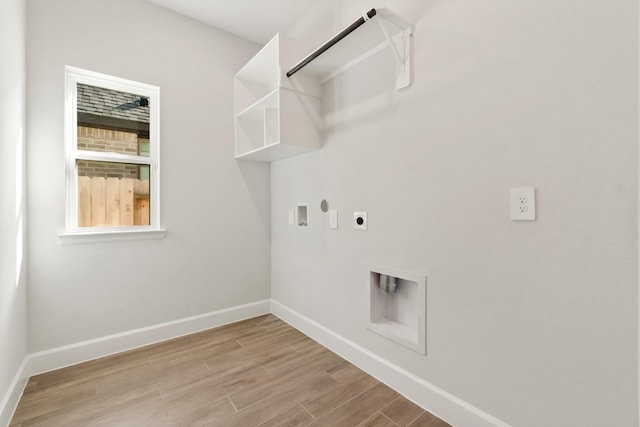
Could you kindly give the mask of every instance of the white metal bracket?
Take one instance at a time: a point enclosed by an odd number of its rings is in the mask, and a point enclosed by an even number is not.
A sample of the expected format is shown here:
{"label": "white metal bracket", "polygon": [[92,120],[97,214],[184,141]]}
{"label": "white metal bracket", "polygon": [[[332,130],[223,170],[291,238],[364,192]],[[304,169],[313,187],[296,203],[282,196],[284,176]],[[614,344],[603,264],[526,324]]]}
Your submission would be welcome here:
{"label": "white metal bracket", "polygon": [[[411,85],[412,81],[411,76],[411,41],[412,27],[401,26],[379,13],[380,19],[377,20],[379,27],[387,40],[387,42],[394,54],[396,61],[396,89],[399,90],[406,88]],[[400,28],[401,31],[392,37],[383,24],[383,20]]]}

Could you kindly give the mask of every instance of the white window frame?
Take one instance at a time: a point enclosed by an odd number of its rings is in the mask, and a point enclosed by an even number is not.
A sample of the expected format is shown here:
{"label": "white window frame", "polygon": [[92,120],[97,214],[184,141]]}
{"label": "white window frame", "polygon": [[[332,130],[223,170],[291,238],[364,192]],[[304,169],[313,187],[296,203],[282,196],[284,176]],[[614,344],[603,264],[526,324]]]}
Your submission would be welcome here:
{"label": "white window frame", "polygon": [[[97,238],[111,240],[126,240],[146,238],[163,238],[165,232],[160,225],[160,134],[159,130],[160,92],[159,87],[82,69],[69,66],[65,66],[65,147],[66,169],[66,201],[65,232],[58,235],[62,243],[91,241]],[[101,161],[145,165],[150,165],[150,224],[137,226],[99,227],[78,227],[78,197],[77,160]],[[77,147],[77,92],[78,83],[135,94],[149,98],[150,116],[150,127],[149,131],[150,157],[117,153],[82,150]]]}

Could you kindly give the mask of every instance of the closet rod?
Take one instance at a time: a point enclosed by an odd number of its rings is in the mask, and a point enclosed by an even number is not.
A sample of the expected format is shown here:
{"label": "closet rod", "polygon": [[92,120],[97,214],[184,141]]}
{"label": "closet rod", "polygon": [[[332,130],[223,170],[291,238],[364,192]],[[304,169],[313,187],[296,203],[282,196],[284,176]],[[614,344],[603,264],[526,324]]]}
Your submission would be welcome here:
{"label": "closet rod", "polygon": [[350,25],[312,53],[286,73],[286,77],[290,77],[305,66],[341,40],[363,24],[369,19],[370,19],[376,15],[376,9],[372,9],[366,13],[366,20],[364,15]]}

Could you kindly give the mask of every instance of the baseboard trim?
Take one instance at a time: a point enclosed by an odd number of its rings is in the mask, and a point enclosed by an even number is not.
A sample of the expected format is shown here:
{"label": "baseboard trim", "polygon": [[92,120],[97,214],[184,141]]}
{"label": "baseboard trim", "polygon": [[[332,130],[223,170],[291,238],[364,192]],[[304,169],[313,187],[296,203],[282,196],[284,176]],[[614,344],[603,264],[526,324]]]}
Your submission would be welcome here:
{"label": "baseboard trim", "polygon": [[453,425],[460,427],[510,427],[509,425],[459,398],[398,366],[275,300],[264,300],[256,302],[116,334],[35,353],[28,354],[24,359],[3,399],[0,403],[0,426],[8,426],[30,376],[170,339],[269,313],[273,313],[286,322],[386,384],[417,404]]}
{"label": "baseboard trim", "polygon": [[463,400],[396,365],[303,315],[276,300],[271,300],[271,312],[286,322],[397,391],[410,400],[449,423],[458,427],[511,427],[507,424]]}
{"label": "baseboard trim", "polygon": [[204,330],[270,313],[270,300],[264,300],[199,315],[111,335],[34,353],[27,355],[28,362],[26,369],[27,377],[102,357],[148,345]]}
{"label": "baseboard trim", "polygon": [[27,383],[28,377],[27,372],[28,356],[25,356],[5,394],[5,395],[0,403],[0,426],[8,426],[15,411]]}

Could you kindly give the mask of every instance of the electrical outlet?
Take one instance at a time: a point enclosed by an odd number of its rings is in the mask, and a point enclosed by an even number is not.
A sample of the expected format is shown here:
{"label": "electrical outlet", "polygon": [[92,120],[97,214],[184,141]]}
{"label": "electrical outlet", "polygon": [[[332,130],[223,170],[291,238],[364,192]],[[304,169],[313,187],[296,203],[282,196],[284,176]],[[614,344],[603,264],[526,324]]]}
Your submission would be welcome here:
{"label": "electrical outlet", "polygon": [[536,220],[535,197],[535,188],[531,187],[522,187],[518,188],[510,188],[510,212],[512,220]]}
{"label": "electrical outlet", "polygon": [[359,230],[367,230],[367,212],[354,212],[354,215],[353,228]]}

